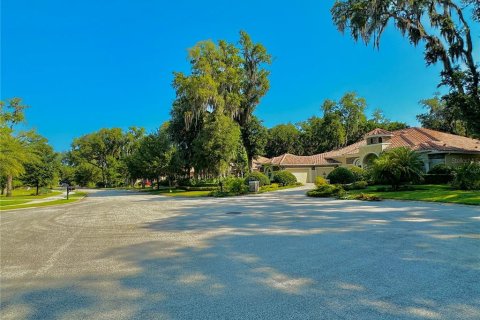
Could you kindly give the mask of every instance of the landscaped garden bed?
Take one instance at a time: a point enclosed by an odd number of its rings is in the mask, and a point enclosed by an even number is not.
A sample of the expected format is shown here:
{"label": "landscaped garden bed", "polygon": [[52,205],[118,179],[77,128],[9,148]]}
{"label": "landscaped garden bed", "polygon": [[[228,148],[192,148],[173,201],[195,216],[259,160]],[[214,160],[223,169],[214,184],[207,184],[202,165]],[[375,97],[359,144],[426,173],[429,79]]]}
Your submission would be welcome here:
{"label": "landscaped garden bed", "polygon": [[[475,163],[465,164],[454,169],[442,165],[433,168],[426,175],[422,171],[422,163],[414,152],[404,148],[397,148],[384,153],[376,160],[368,171],[357,168],[348,169],[339,167],[329,174],[328,178],[332,184],[322,178],[317,178],[316,184],[317,188],[308,192],[307,195],[313,197],[331,197],[339,199],[351,199],[369,201],[379,201],[383,199],[412,200],[476,205],[480,205],[480,165]],[[434,184],[421,184],[431,180],[443,182]],[[357,180],[362,178],[370,181]]]}

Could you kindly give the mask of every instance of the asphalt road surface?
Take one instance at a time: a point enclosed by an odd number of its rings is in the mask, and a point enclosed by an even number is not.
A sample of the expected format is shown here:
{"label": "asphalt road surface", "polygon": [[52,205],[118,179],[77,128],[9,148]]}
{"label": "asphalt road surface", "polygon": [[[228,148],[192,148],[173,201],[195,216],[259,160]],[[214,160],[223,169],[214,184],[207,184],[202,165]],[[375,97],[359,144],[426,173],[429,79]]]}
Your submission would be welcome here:
{"label": "asphalt road surface", "polygon": [[1,276],[0,319],[9,319],[480,319],[480,207],[390,201],[376,202],[339,201],[304,197],[305,190],[289,190],[255,196],[217,199],[203,198],[192,199],[172,198],[122,191],[96,191],[83,201],[67,206],[0,212],[0,240]]}

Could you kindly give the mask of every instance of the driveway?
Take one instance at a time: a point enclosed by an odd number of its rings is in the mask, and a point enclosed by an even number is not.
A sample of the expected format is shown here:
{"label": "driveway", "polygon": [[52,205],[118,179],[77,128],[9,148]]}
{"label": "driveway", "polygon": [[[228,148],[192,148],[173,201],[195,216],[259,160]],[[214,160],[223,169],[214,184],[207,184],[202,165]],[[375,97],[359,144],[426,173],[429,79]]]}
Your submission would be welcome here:
{"label": "driveway", "polygon": [[305,191],[296,189],[253,196],[216,199],[211,198],[180,199],[121,191],[96,191],[83,201],[70,205],[0,213],[1,319],[342,319],[480,319],[480,208],[467,206],[387,201],[374,203],[310,198],[304,196]]}

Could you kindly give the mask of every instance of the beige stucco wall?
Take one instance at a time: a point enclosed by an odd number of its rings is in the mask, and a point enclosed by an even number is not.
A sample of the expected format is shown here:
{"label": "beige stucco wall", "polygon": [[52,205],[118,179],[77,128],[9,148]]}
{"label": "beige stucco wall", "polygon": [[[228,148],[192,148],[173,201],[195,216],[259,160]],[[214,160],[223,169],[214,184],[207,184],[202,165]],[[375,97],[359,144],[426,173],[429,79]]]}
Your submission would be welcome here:
{"label": "beige stucco wall", "polygon": [[[299,180],[297,174],[303,175],[301,174],[305,173],[306,175],[306,181],[307,183],[311,182],[312,178],[312,172],[311,168],[305,167],[288,167],[284,170],[291,172],[295,175],[297,176],[297,180]],[[303,183],[304,181],[298,181]]]}
{"label": "beige stucco wall", "polygon": [[359,152],[358,155],[361,163],[363,168],[363,166],[365,157],[370,154],[374,154],[378,156],[389,144],[384,143],[380,144],[366,145],[359,148]]}
{"label": "beige stucco wall", "polygon": [[336,168],[332,166],[330,167],[316,167],[315,170],[315,175],[312,180],[312,182],[315,182],[315,178],[318,176],[322,177],[326,177],[329,173],[335,169]]}
{"label": "beige stucco wall", "polygon": [[300,172],[306,172],[307,174],[307,183],[314,183],[317,176],[326,177],[330,172],[334,170],[334,166],[325,167],[321,166],[311,167],[300,166],[298,167],[287,167],[284,169],[293,173]]}

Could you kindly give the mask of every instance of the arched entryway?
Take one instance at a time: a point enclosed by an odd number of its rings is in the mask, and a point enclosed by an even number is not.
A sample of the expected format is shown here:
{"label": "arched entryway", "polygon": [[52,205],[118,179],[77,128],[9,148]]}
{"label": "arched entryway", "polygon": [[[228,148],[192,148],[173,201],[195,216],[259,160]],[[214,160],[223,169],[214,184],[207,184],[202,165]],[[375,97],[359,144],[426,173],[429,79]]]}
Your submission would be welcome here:
{"label": "arched entryway", "polygon": [[370,153],[366,155],[363,158],[362,164],[363,168],[367,168],[373,164],[373,161],[377,159],[378,157],[378,155],[374,153]]}

